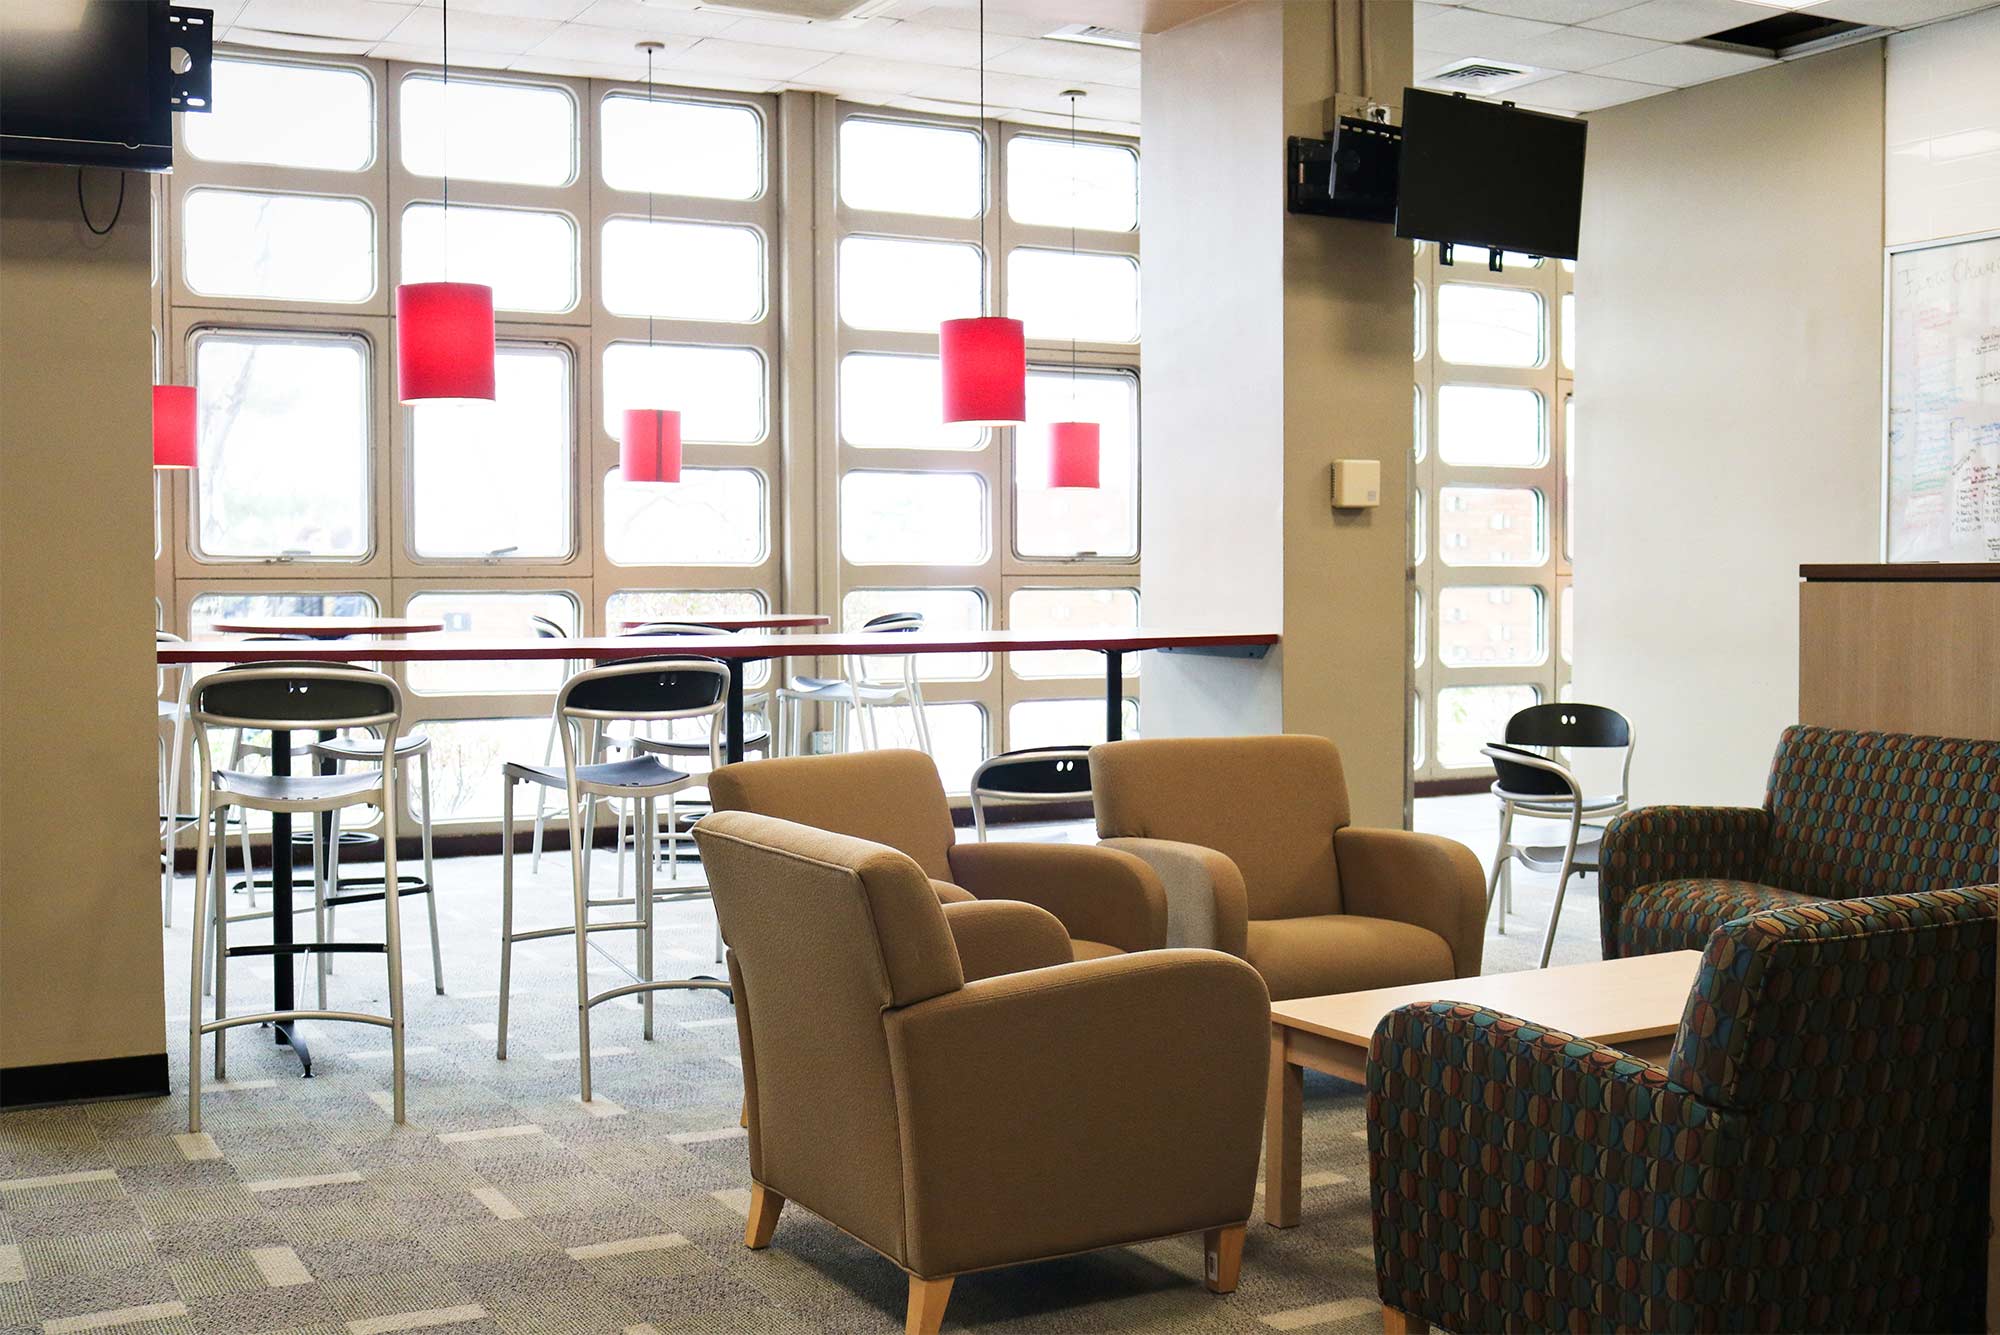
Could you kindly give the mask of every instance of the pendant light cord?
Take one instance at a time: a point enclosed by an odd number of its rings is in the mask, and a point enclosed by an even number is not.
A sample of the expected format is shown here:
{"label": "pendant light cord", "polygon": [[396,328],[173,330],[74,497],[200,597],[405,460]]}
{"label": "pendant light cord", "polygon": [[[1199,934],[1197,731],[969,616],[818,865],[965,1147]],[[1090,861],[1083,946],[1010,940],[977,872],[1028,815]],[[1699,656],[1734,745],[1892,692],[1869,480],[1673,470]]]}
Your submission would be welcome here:
{"label": "pendant light cord", "polygon": [[[982,165],[985,163],[987,140],[985,90],[985,0],[978,0],[978,94],[979,111],[978,130],[982,148]],[[990,300],[991,274],[987,272],[982,274],[980,294],[980,314],[983,319],[990,311]],[[983,175],[990,179],[990,171],[983,171]],[[990,272],[990,257],[986,267]]]}
{"label": "pendant light cord", "polygon": [[[646,79],[646,102],[650,121],[654,97],[653,50],[649,47],[646,53],[647,66]],[[647,195],[646,234],[650,239],[653,235],[654,209],[654,198],[653,183],[650,177]],[[654,343],[655,327],[654,302],[649,300],[647,315],[647,346],[650,361]]]}
{"label": "pendant light cord", "polygon": [[[1077,96],[1073,90],[1069,97],[1070,111],[1070,157],[1069,161],[1070,181],[1070,250],[1073,274],[1078,252],[1077,229],[1077,189],[1078,163],[1076,158],[1077,142]],[[1071,383],[1072,419],[1076,414],[1078,383],[1078,349],[1077,324],[1073,310],[1071,316],[1072,333],[1071,338],[1072,367]]]}
{"label": "pendant light cord", "polygon": [[441,136],[443,147],[442,175],[441,246],[444,257],[445,280],[450,280],[449,261],[450,250],[449,243],[449,126],[451,115],[451,106],[449,98],[449,0],[443,0],[441,7],[441,32],[442,38],[441,69],[442,94]]}

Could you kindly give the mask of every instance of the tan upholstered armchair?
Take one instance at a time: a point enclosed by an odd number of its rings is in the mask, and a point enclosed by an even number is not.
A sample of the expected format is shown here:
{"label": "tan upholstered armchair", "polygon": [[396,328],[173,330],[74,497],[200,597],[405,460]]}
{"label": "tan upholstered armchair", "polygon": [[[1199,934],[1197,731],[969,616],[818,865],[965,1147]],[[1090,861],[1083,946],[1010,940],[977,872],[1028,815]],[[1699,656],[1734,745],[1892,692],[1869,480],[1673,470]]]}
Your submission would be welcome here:
{"label": "tan upholstered armchair", "polygon": [[746,1245],[769,1246],[782,1207],[790,1199],[873,1248],[909,1274],[908,1332],[936,1332],[956,1274],[1199,1231],[1206,1235],[1206,1285],[1219,1293],[1234,1289],[1259,1155],[1270,1006],[1262,983],[1243,963],[1212,951],[1167,950],[1071,963],[1050,915],[1026,903],[989,903],[970,906],[1044,928],[1041,956],[1008,976],[966,982],[941,905],[921,866],[884,846],[743,812],[705,817],[695,831],[727,946],[744,1074],[752,1193]]}
{"label": "tan upholstered armchair", "polygon": [[1262,974],[1274,999],[1333,994],[1479,974],[1483,946],[1484,878],[1476,855],[1456,841],[1418,833],[1352,827],[1340,755],[1332,741],[1314,735],[1142,740],[1099,745],[1090,752],[1100,846],[1135,854],[1160,873],[1169,902],[1169,945],[1212,946],[1244,958]]}
{"label": "tan upholstered armchair", "polygon": [[[721,768],[708,784],[715,811],[749,811],[887,845],[917,862],[947,905],[973,900],[1012,900],[1035,904],[1055,915],[1072,940],[1074,958],[1085,959],[1156,948],[1166,943],[1166,897],[1158,878],[1144,861],[1125,853],[1071,844],[956,843],[947,797],[933,761],[919,751],[893,750],[746,762]],[[970,976],[990,977],[1008,957],[989,958],[985,945],[1006,932],[983,933],[976,943],[959,924],[981,919],[960,909],[947,910]]]}

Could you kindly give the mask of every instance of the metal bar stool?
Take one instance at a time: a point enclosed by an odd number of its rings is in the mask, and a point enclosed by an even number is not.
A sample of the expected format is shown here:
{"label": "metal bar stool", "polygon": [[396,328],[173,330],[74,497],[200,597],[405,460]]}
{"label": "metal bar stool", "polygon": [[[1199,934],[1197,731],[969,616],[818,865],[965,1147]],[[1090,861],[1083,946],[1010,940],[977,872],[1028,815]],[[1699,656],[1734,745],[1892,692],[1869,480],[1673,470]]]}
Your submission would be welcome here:
{"label": "metal bar stool", "polygon": [[[581,1092],[583,1102],[591,1101],[590,1011],[605,1001],[635,994],[641,998],[644,1038],[653,1038],[653,992],[668,989],[727,990],[727,984],[712,980],[653,979],[653,831],[657,831],[656,800],[690,787],[694,778],[649,755],[589,764],[604,725],[620,721],[635,725],[702,717],[720,719],[726,708],[728,670],[712,660],[658,658],[595,667],[571,677],[558,694],[553,713],[560,726],[563,755],[562,770],[510,761],[503,769],[502,928],[497,1058],[506,1059],[513,946],[517,943],[562,936],[574,939]],[[515,785],[524,783],[563,790],[570,829],[573,918],[571,925],[516,931],[514,924],[513,830]],[[636,917],[612,921],[590,921],[586,820],[591,800],[637,802],[642,837],[636,882]],[[591,934],[611,931],[637,932],[636,970],[611,961],[634,981],[592,994],[588,973]]]}
{"label": "metal bar stool", "polygon": [[[907,705],[912,711],[917,748],[930,755],[931,743],[917,672],[916,655],[899,655],[899,669],[894,679],[873,676],[868,659],[875,656],[843,655],[842,676],[830,678],[795,676],[775,694],[781,717],[781,753],[793,755],[803,754],[805,706],[812,703],[832,706],[834,751],[846,750],[846,718],[853,710],[864,750],[878,749],[872,709]],[[922,630],[925,621],[921,612],[887,613],[868,619],[860,629],[863,634],[896,634]]]}
{"label": "metal bar stool", "polygon": [[1056,802],[1090,799],[1092,792],[1088,747],[1045,747],[1016,750],[991,757],[978,766],[971,781],[970,798],[977,840],[985,843],[987,832],[984,805],[988,802]]}
{"label": "metal bar stool", "polygon": [[[196,924],[207,920],[209,894],[224,895],[223,841],[230,808],[316,814],[370,804],[383,813],[385,943],[307,943],[229,946],[227,912],[215,914],[215,1018],[203,1021],[202,986],[209,943],[208,932],[193,932],[189,1027],[189,1130],[201,1131],[201,1038],[215,1034],[215,1078],[226,1078],[226,1030],[243,1025],[307,1019],[336,1020],[384,1026],[391,1031],[394,1121],[405,1121],[405,1029],[395,843],[398,801],[394,747],[402,716],[401,688],[387,675],[354,667],[313,663],[279,663],[228,668],[205,677],[191,691],[192,714],[206,780],[201,791],[195,906]],[[331,952],[386,954],[389,1009],[387,1016],[325,1009],[270,1011],[231,1016],[227,1010],[227,960],[233,956],[272,955],[275,967],[292,968],[292,955]],[[378,728],[383,738],[378,768],[335,775],[271,776],[211,768],[209,728],[335,732],[347,728]]]}
{"label": "metal bar stool", "polygon": [[[156,668],[156,687],[159,755],[159,784],[162,873],[162,911],[164,928],[173,927],[173,891],[179,835],[199,822],[197,813],[180,811],[181,784],[184,763],[191,782],[198,762],[188,732],[188,704],[185,693],[192,674],[185,666],[173,669]],[[180,636],[156,630],[156,645],[185,643]],[[169,695],[168,680],[171,671],[177,678]]]}
{"label": "metal bar stool", "polygon": [[[405,779],[411,761],[416,764],[423,874],[400,876],[399,895],[424,895],[428,913],[435,993],[443,996],[441,949],[434,879],[433,817],[430,766],[432,743],[427,735],[415,734],[396,738],[393,753]],[[355,904],[377,902],[383,898],[382,877],[342,877],[339,870],[342,841],[340,814],[336,810],[328,818],[323,851],[316,849],[315,910],[316,939],[330,943],[334,938],[336,909]],[[335,773],[343,772],[348,763],[366,763],[380,758],[381,740],[358,735],[313,743],[310,754]],[[332,971],[330,953],[319,954],[319,1005],[325,1008],[327,977]]]}
{"label": "metal bar stool", "polygon": [[[542,855],[549,789],[545,787],[538,791],[532,838],[531,873],[538,872]],[[570,633],[563,625],[548,617],[533,615],[530,619],[536,637],[544,639],[570,639]],[[542,761],[544,767],[552,766],[555,758],[561,724],[553,715]],[[585,665],[579,660],[571,659],[564,662],[565,679],[583,670]]]}

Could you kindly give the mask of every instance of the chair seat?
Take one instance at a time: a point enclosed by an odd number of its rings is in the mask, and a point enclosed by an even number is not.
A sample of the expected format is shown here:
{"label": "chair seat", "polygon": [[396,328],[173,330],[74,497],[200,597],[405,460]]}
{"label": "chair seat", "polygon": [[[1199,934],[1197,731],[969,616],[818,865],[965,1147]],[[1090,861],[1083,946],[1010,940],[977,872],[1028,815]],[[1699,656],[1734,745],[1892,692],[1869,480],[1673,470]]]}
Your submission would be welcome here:
{"label": "chair seat", "polygon": [[[577,776],[580,788],[601,792],[616,791],[642,795],[648,790],[663,790],[690,782],[690,775],[667,766],[651,755],[632,759],[579,766]],[[512,781],[534,783],[557,789],[564,789],[568,783],[563,768],[510,762],[504,766],[504,774]]]}
{"label": "chair seat", "polygon": [[[710,746],[707,738],[658,738],[640,737],[633,739],[634,749],[641,754],[692,755],[707,756]],[[771,731],[768,723],[759,721],[746,728],[744,743],[746,749],[755,748],[770,741]],[[727,744],[727,729],[722,732],[721,746]]]}
{"label": "chair seat", "polygon": [[1072,937],[1071,946],[1074,960],[1079,961],[1111,957],[1128,953],[1118,947],[1103,943]]}
{"label": "chair seat", "polygon": [[165,720],[178,719],[182,714],[182,708],[178,701],[163,699],[156,700],[158,718]]}
{"label": "chair seat", "polygon": [[1627,957],[1672,951],[1704,949],[1715,929],[1724,923],[1756,912],[1818,902],[1820,896],[1754,882],[1713,878],[1689,878],[1652,883],[1634,889],[1619,910],[1618,938],[1620,953]]}
{"label": "chair seat", "polygon": [[799,698],[846,698],[848,682],[841,678],[823,678],[799,676],[792,679],[778,691],[781,696]]}
{"label": "chair seat", "polygon": [[[1555,812],[1565,817],[1570,814],[1574,802],[1566,795],[1556,794],[1513,792],[1505,789],[1497,782],[1489,789],[1496,798],[1513,804],[1518,812]],[[1583,803],[1583,814],[1587,816],[1606,814],[1624,810],[1626,799],[1614,793],[1585,796]]]}
{"label": "chair seat", "polygon": [[[365,738],[337,738],[330,741],[317,742],[311,747],[312,754],[323,758],[355,762],[381,761],[382,749],[379,741]],[[393,752],[399,760],[427,753],[431,748],[431,738],[426,734],[411,734],[397,738]]]}
{"label": "chair seat", "polygon": [[[1515,855],[1524,865],[1537,872],[1560,873],[1564,862],[1565,845],[1540,845],[1516,846]],[[1600,864],[1601,838],[1579,839],[1571,865],[1574,873],[1596,873]]]}
{"label": "chair seat", "polygon": [[1246,959],[1266,980],[1272,1000],[1326,995],[1448,979],[1454,975],[1452,950],[1444,938],[1422,927],[1397,921],[1345,914],[1250,920],[1247,926]]}
{"label": "chair seat", "polygon": [[220,797],[233,803],[273,810],[324,810],[354,804],[357,797],[379,790],[383,781],[380,768],[342,774],[277,776],[222,770],[215,771],[213,777],[214,791]]}

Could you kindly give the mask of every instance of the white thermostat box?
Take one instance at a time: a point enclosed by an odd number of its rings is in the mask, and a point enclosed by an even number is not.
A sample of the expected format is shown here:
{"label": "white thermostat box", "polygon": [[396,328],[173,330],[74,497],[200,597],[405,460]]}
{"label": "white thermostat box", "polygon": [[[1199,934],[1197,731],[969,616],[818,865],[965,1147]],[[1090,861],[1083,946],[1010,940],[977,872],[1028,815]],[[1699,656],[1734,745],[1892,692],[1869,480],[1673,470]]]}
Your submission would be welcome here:
{"label": "white thermostat box", "polygon": [[1332,507],[1340,509],[1377,507],[1381,502],[1380,461],[1372,459],[1342,459],[1334,461],[1332,468]]}

